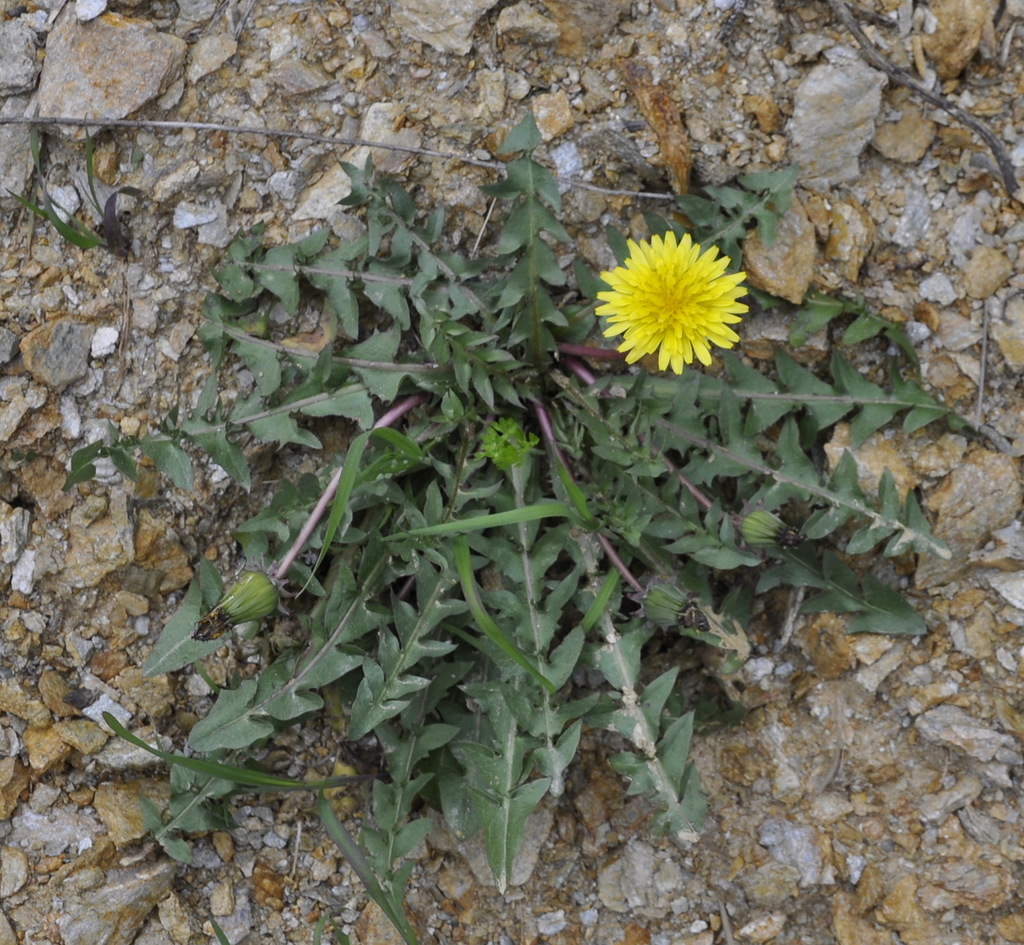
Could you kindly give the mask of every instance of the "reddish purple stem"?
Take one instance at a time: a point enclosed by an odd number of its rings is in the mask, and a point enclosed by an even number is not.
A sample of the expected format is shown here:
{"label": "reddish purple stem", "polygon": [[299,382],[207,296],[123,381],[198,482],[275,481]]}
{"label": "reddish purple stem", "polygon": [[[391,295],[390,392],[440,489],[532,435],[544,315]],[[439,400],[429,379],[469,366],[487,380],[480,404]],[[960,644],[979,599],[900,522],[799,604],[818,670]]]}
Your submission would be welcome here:
{"label": "reddish purple stem", "polygon": [[[533,405],[544,440],[554,456],[556,461],[562,466],[570,480],[575,483],[575,479],[563,453],[554,438],[553,429],[546,407],[541,403],[535,401]],[[598,540],[609,559],[615,567],[635,591],[643,593],[644,589],[618,555],[610,540],[603,534],[597,533]]]}
{"label": "reddish purple stem", "polygon": [[597,377],[581,362],[573,357],[567,357],[564,361],[565,366],[583,383],[589,386],[595,383]]}
{"label": "reddish purple stem", "polygon": [[[311,513],[307,521],[284,557],[276,564],[271,573],[271,577],[281,581],[303,549],[336,495],[344,467],[343,462],[338,468]],[[399,419],[426,399],[426,394],[417,394],[409,397],[395,405],[375,422],[372,429],[390,427]]]}

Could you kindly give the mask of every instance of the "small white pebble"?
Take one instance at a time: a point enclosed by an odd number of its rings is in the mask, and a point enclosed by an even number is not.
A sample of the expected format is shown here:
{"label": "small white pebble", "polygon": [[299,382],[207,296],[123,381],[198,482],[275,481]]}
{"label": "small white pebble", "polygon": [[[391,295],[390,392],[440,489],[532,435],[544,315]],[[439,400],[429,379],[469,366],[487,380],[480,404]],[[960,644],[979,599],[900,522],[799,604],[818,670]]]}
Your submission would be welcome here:
{"label": "small white pebble", "polygon": [[94,19],[104,13],[107,7],[107,0],[77,0],[75,7],[75,15],[80,22],[87,22]]}
{"label": "small white pebble", "polygon": [[176,229],[184,229],[196,227],[215,221],[217,214],[216,209],[202,206],[191,202],[181,201],[174,210],[173,224]]}
{"label": "small white pebble", "polygon": [[81,416],[74,398],[69,396],[65,396],[60,399],[59,406],[59,412],[61,416],[61,430],[66,439],[70,441],[76,440],[80,437],[82,428]]}
{"label": "small white pebble", "polygon": [[11,589],[27,596],[32,594],[34,588],[36,555],[35,550],[27,549],[21,555],[15,563],[11,575]]}
{"label": "small white pebble", "polygon": [[957,297],[957,293],[949,277],[942,273],[934,273],[923,280],[919,286],[919,291],[922,298],[943,305],[953,304]]}
{"label": "small white pebble", "polygon": [[544,914],[538,917],[537,922],[537,929],[539,934],[545,936],[553,935],[563,930],[567,926],[564,910],[559,910]]}
{"label": "small white pebble", "polygon": [[748,660],[744,667],[744,671],[748,678],[752,682],[757,682],[773,673],[775,666],[774,662],[771,658],[765,657]]}
{"label": "small white pebble", "polygon": [[119,336],[119,332],[116,328],[109,326],[102,326],[97,329],[93,337],[91,345],[91,356],[98,359],[103,358],[113,353],[116,349]]}

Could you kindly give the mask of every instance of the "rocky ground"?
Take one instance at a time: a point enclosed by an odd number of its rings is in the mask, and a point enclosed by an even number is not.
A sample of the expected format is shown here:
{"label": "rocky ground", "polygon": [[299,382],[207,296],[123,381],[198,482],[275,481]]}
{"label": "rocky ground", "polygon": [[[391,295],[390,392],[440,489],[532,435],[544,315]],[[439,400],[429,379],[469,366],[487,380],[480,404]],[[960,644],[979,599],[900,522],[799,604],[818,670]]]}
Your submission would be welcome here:
{"label": "rocky ground", "polygon": [[[147,195],[132,209],[130,258],[72,248],[4,197],[0,242],[0,674],[0,943],[189,943],[210,939],[213,915],[232,941],[308,943],[322,913],[339,916],[358,943],[392,942],[393,934],[321,831],[306,795],[237,806],[238,831],[197,838],[192,866],[176,864],[145,836],[137,797],[166,797],[165,770],[97,725],[98,711],[112,710],[149,740],[186,731],[210,690],[198,674],[144,680],[141,664],[203,554],[230,575],[236,562],[230,532],[257,504],[206,463],[192,495],[149,475],[137,486],[103,463],[97,480],[68,493],[60,490],[71,454],[115,425],[128,435],[147,430],[199,389],[208,368],[195,334],[211,271],[236,231],[263,222],[272,241],[292,240],[326,224],[344,233],[342,157],[360,164],[367,149],[315,139],[322,135],[422,149],[374,153],[424,201],[447,206],[451,240],[470,243],[485,226],[486,202],[477,185],[494,180],[493,145],[530,109],[546,138],[540,156],[564,178],[566,221],[587,264],[607,268],[606,223],[645,234],[641,212],[665,207],[658,194],[800,163],[798,199],[773,250],[753,249],[745,264],[755,282],[796,303],[810,287],[856,295],[905,327],[918,350],[927,387],[981,427],[954,434],[940,426],[876,436],[856,454],[866,483],[890,467],[902,489],[916,488],[953,558],[923,561],[903,582],[931,629],[922,639],[850,638],[834,615],[756,625],[746,683],[764,704],[741,726],[700,740],[695,751],[712,812],[700,842],[681,848],[648,834],[649,811],[604,764],[601,738],[589,738],[566,797],[533,816],[513,888],[499,897],[477,850],[434,830],[418,861],[409,906],[423,932],[438,942],[708,944],[741,941],[855,945],[1024,942],[1022,807],[1024,536],[1020,535],[1024,316],[1020,250],[1024,227],[996,154],[959,121],[868,63],[827,4],[752,0],[723,34],[729,11],[686,0],[420,0],[305,2],[123,0],[0,2],[0,117],[97,115],[284,129],[310,138],[179,127],[111,128],[96,136],[100,186],[135,185]],[[1018,174],[1024,165],[1024,4],[983,0],[878,0],[855,15],[888,60],[989,126]],[[69,206],[83,203],[84,149],[80,128],[47,129],[43,156],[54,193]],[[0,185],[22,194],[33,170],[26,126],[0,125]],[[282,739],[271,758],[320,764],[335,752],[329,731],[301,730]],[[786,340],[788,314],[749,318],[742,351],[757,362]],[[830,339],[819,336],[794,355],[814,364],[828,355]],[[97,700],[81,711],[67,697],[80,689]],[[830,455],[840,453],[848,431],[837,429]]]}

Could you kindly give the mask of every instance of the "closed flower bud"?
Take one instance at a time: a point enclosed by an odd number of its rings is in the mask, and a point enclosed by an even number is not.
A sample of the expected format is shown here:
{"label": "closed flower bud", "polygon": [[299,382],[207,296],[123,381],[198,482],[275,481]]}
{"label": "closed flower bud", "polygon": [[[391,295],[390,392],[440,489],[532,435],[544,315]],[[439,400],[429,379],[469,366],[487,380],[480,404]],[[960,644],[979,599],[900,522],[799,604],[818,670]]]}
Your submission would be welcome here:
{"label": "closed flower bud", "polygon": [[672,584],[659,582],[652,585],[648,590],[643,602],[645,617],[659,627],[678,624],[681,615],[690,604],[688,597],[684,592]]}
{"label": "closed flower bud", "polygon": [[746,515],[741,524],[741,534],[746,543],[752,547],[762,547],[776,544],[779,537],[786,527],[779,517],[768,511],[758,510]]}
{"label": "closed flower bud", "polygon": [[215,609],[222,612],[233,625],[256,621],[273,613],[278,609],[279,597],[278,588],[270,577],[262,571],[245,571],[221,600]]}

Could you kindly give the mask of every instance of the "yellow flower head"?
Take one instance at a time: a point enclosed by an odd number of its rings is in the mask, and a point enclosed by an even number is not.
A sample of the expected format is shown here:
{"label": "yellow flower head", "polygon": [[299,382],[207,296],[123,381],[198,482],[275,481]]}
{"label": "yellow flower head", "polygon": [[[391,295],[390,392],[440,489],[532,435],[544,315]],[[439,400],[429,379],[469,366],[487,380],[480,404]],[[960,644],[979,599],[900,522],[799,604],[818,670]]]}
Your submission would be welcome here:
{"label": "yellow flower head", "polygon": [[633,363],[648,354],[659,352],[659,370],[671,369],[680,375],[685,365],[697,360],[706,366],[711,364],[710,344],[730,349],[740,338],[728,325],[741,322],[740,314],[748,311],[748,306],[737,301],[747,293],[741,285],[746,273],[725,274],[731,259],[719,255],[716,246],[704,251],[685,234],[679,242],[670,230],[664,238],[654,235],[649,242],[628,240],[630,254],[624,265],[600,276],[611,288],[596,295],[604,304],[597,308],[596,315],[609,318],[604,336],[625,335],[617,351],[627,352],[627,363]]}

